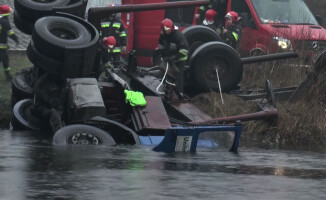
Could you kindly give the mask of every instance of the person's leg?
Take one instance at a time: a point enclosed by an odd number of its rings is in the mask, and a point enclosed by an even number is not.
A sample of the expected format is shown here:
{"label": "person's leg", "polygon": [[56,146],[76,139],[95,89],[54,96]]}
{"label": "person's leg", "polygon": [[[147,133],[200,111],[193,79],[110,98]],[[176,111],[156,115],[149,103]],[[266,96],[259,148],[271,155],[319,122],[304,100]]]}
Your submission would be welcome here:
{"label": "person's leg", "polygon": [[7,79],[11,79],[12,77],[12,75],[10,73],[11,68],[9,66],[9,59],[7,49],[1,49],[0,52],[1,61],[2,61],[4,68],[4,72],[7,78]]}
{"label": "person's leg", "polygon": [[176,88],[178,92],[182,95],[183,95],[184,91],[184,79],[185,63],[183,62],[177,62],[176,65],[178,69],[177,73],[176,74]]}

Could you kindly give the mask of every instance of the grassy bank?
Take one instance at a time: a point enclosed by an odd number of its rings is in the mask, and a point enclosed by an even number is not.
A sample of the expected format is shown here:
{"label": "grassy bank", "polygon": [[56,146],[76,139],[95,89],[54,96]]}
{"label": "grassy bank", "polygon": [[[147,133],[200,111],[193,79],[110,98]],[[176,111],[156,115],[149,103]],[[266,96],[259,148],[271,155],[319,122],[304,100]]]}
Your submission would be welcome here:
{"label": "grassy bank", "polygon": [[[322,146],[326,144],[326,120],[325,116],[326,106],[326,100],[325,96],[326,92],[326,70],[320,75],[322,79],[311,86],[301,99],[296,102],[290,103],[286,100],[281,102],[276,102],[278,112],[278,116],[276,123],[272,123],[264,121],[253,121],[243,122],[243,130],[242,141],[246,140],[250,142],[257,142],[259,144],[265,144],[274,147],[284,145],[308,146],[313,147]],[[257,64],[248,66],[244,66],[243,78],[240,84],[242,89],[264,89],[266,79],[269,79],[274,88],[293,86],[297,86],[305,80],[309,72],[313,71],[313,66],[303,67],[300,65],[290,65],[283,62],[267,62],[269,63]],[[234,96],[223,94],[224,104],[223,104],[219,93],[212,92],[198,96],[194,100],[194,104],[214,118],[238,115],[257,112],[257,105],[253,102],[248,102]]]}
{"label": "grassy bank", "polygon": [[[11,109],[10,101],[11,97],[11,81],[7,80],[4,73],[4,69],[1,63],[0,74],[0,85],[1,83],[0,92],[0,128],[5,129],[9,127],[9,125]],[[11,69],[11,74],[13,74],[22,69],[28,67],[32,65],[26,56],[25,53],[21,52],[10,52],[9,55],[9,61]]]}

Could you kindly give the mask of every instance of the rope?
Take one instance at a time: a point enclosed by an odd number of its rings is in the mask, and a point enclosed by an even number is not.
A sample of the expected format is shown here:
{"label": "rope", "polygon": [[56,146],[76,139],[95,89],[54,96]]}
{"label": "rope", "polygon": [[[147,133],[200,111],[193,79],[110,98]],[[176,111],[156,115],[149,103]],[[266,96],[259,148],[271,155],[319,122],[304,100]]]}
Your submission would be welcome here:
{"label": "rope", "polygon": [[222,104],[224,104],[224,102],[221,89],[220,81],[217,67],[216,69],[217,78],[218,80],[219,90],[221,98]]}
{"label": "rope", "polygon": [[164,81],[165,78],[167,74],[169,66],[168,61],[167,64],[166,70],[161,82],[160,83],[156,89],[156,92],[160,94],[164,94],[164,92],[160,92],[159,89]]}

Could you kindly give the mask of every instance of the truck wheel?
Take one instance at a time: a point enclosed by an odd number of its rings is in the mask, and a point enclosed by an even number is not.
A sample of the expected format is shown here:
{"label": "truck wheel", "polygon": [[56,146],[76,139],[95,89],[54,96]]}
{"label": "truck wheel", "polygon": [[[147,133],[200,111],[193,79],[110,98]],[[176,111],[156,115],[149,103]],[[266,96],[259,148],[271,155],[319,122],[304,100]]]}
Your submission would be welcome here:
{"label": "truck wheel", "polygon": [[63,62],[61,62],[50,57],[44,55],[37,50],[36,50],[34,46],[33,41],[31,41],[27,48],[26,53],[29,60],[36,66],[43,69],[44,70],[49,73],[58,75],[61,74],[63,66],[64,65]]}
{"label": "truck wheel", "polygon": [[18,71],[13,77],[11,87],[12,85],[12,89],[11,102],[12,107],[19,101],[25,99],[33,98],[32,78],[34,71],[34,66]]}
{"label": "truck wheel", "polygon": [[182,32],[186,38],[188,42],[189,48],[188,56],[190,58],[194,51],[200,46],[205,43],[213,41],[221,41],[221,37],[215,31],[208,27],[201,25],[194,25],[196,26],[191,26],[183,30]]}
{"label": "truck wheel", "polygon": [[314,67],[314,71],[317,73],[321,71],[323,69],[325,69],[326,63],[326,50],[322,52],[318,57],[315,63]]}
{"label": "truck wheel", "polygon": [[60,129],[56,132],[55,133],[53,137],[53,144],[58,145],[72,144],[75,145],[115,145],[116,143],[109,133],[101,129],[92,126],[79,124],[74,124],[76,125],[69,125],[64,127]]}
{"label": "truck wheel", "polygon": [[26,34],[31,35],[34,27],[34,23],[25,19],[25,21],[15,10],[14,15],[14,23],[16,27],[17,28],[22,32]]}
{"label": "truck wheel", "polygon": [[35,48],[43,54],[52,58],[57,59],[61,62],[64,58],[65,50],[66,48],[75,49],[81,51],[85,50],[89,45],[92,45],[92,37],[90,31],[82,24],[72,19],[64,17],[54,16],[50,16],[48,17],[44,17],[35,22],[34,31],[32,35],[32,39],[34,43]]}
{"label": "truck wheel", "polygon": [[40,130],[41,124],[41,120],[36,117],[32,115],[31,108],[33,101],[32,99],[25,99],[16,103],[14,106],[11,118],[11,123],[14,131],[15,130],[32,130],[37,131],[35,130]]}
{"label": "truck wheel", "polygon": [[27,19],[28,21],[32,21],[33,23],[38,19],[45,16],[52,15],[52,9],[55,7],[65,7],[69,4],[71,0],[14,0],[14,5],[15,9],[23,19]]}
{"label": "truck wheel", "polygon": [[228,45],[224,43],[220,42],[209,42],[202,45],[195,51],[190,59],[190,70],[192,70],[192,76],[195,80],[196,85],[201,92],[207,92],[212,90],[219,91],[219,87],[216,70],[217,68],[221,86],[222,92],[227,92],[235,88],[240,81],[241,81],[243,69],[240,56],[235,49]]}

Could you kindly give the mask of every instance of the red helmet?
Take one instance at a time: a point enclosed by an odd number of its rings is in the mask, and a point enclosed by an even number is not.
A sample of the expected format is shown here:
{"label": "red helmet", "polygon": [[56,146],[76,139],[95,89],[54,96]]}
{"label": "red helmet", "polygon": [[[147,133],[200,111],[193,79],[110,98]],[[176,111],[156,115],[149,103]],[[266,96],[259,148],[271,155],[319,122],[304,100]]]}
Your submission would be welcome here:
{"label": "red helmet", "polygon": [[161,29],[168,30],[172,29],[170,30],[174,31],[174,25],[172,21],[170,19],[166,18],[161,22]]}
{"label": "red helmet", "polygon": [[110,37],[105,37],[103,40],[105,46],[110,46],[115,47],[116,45],[116,40],[114,36],[108,36]]}
{"label": "red helmet", "polygon": [[9,14],[11,11],[11,7],[7,5],[4,4],[0,6],[0,14]]}
{"label": "red helmet", "polygon": [[227,13],[225,17],[226,18],[231,17],[232,18],[232,22],[237,22],[239,19],[238,13],[234,12],[235,11],[231,11]]}
{"label": "red helmet", "polygon": [[214,21],[216,14],[217,14],[215,10],[211,9],[210,9],[206,11],[205,15],[205,19],[208,21]]}

